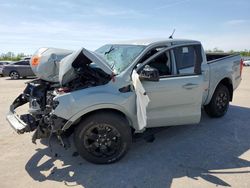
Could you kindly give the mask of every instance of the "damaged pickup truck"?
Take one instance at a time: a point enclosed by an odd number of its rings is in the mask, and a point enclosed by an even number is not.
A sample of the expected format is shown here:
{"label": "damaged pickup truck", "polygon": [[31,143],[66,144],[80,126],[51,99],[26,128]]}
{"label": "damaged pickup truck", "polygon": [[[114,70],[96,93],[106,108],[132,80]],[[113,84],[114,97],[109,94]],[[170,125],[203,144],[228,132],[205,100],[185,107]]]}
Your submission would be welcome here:
{"label": "damaged pickup truck", "polygon": [[[230,102],[233,98],[233,92],[241,82],[242,60],[238,54],[205,54],[200,41],[169,39],[164,41],[138,42],[105,45],[93,52],[83,48],[76,52],[52,48],[41,48],[33,56],[30,62],[32,68],[38,79],[28,82],[23,92],[14,101],[7,116],[7,120],[14,129],[20,134],[34,131],[32,141],[42,138],[47,138],[54,134],[63,142],[62,138],[65,133],[74,133],[75,146],[82,157],[91,162],[100,164],[115,162],[122,158],[130,147],[133,134],[143,132],[148,128],[199,123],[201,116],[201,111],[203,107],[210,117],[221,117],[226,114]],[[27,114],[19,115],[14,111],[17,107],[29,102],[29,109]]]}

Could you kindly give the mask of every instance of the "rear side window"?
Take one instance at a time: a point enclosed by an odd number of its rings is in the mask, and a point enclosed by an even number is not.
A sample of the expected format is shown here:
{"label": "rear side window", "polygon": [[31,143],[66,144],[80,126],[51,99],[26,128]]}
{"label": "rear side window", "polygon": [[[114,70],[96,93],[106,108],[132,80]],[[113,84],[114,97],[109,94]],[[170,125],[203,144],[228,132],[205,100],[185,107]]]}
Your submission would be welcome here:
{"label": "rear side window", "polygon": [[201,49],[201,45],[194,45],[190,46],[185,46],[179,47],[174,49],[175,60],[176,62],[177,70],[179,70],[187,68],[194,67],[194,73],[200,73],[200,67],[202,62]]}
{"label": "rear side window", "polygon": [[19,61],[21,62],[16,62],[15,65],[23,65],[23,61]]}
{"label": "rear side window", "polygon": [[29,61],[24,61],[23,65],[29,65]]}
{"label": "rear side window", "polygon": [[17,65],[29,65],[29,61],[21,61],[19,62],[14,63]]}

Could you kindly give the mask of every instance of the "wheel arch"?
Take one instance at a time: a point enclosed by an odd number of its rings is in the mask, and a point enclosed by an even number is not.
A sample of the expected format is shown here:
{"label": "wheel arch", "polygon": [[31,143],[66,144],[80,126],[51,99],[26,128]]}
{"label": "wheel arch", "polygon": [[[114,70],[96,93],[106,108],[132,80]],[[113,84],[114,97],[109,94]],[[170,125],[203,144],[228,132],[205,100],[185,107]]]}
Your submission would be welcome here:
{"label": "wheel arch", "polygon": [[[223,78],[216,86],[213,93],[211,98],[208,104],[204,105],[204,109],[207,114],[211,117],[213,118],[217,118],[221,117],[225,115],[227,111],[229,106],[229,102],[232,101],[233,95],[233,88],[232,84],[231,79],[227,78]],[[220,97],[218,102],[217,99],[220,94],[220,91],[221,89],[225,91],[226,88],[228,91],[229,96],[225,99],[226,101],[222,102],[222,99],[221,100]],[[223,106],[220,106],[220,103],[222,103],[224,103]],[[217,106],[219,105],[219,107]],[[219,104],[218,103],[219,101]]]}
{"label": "wheel arch", "polygon": [[224,78],[220,79],[221,80],[215,83],[211,82],[213,83],[210,83],[209,89],[209,93],[205,103],[203,104],[205,105],[209,104],[214,94],[214,93],[220,84],[221,84],[227,87],[229,91],[230,97],[230,101],[232,101],[233,97],[233,86],[232,79],[229,77],[222,77]]}
{"label": "wheel arch", "polygon": [[227,87],[229,91],[230,97],[230,101],[232,101],[233,97],[233,87],[232,80],[229,78],[227,77],[223,79],[217,84],[216,88],[221,84]]}
{"label": "wheel arch", "polygon": [[127,120],[128,124],[132,129],[133,127],[133,121],[129,116],[129,115],[125,113],[125,112],[118,108],[106,107],[102,107],[104,108],[93,109],[86,111],[81,112],[80,115],[78,112],[78,117],[73,117],[63,126],[62,130],[65,131],[71,128],[73,128],[77,126],[79,122],[80,122],[92,115],[98,113],[107,112],[111,112],[115,114],[123,117]]}
{"label": "wheel arch", "polygon": [[90,162],[98,164],[106,164],[113,163],[121,159],[127,152],[132,142],[132,130],[127,124],[123,114],[119,110],[113,109],[97,109],[99,110],[92,111],[79,118],[84,121],[80,123],[76,126],[72,126],[74,127],[74,143],[77,150],[81,157],[85,159]]}
{"label": "wheel arch", "polygon": [[20,73],[16,70],[14,69],[9,71],[9,75],[14,72],[18,73],[20,76]]}

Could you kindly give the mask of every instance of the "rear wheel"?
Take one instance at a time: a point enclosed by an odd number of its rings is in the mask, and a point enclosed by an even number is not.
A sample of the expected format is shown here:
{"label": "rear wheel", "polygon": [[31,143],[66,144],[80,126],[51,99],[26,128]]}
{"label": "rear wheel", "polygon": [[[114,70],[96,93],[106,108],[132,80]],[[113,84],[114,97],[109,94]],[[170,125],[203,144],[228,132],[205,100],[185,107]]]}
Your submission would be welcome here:
{"label": "rear wheel", "polygon": [[9,76],[12,78],[10,79],[16,79],[14,80],[19,79],[20,76],[18,72],[16,71],[12,71]]}
{"label": "rear wheel", "polygon": [[106,164],[115,162],[121,159],[125,154],[129,148],[132,142],[131,130],[127,122],[126,118],[118,114],[107,112],[100,113],[96,114],[90,116],[79,124],[74,133],[74,139],[76,147],[80,155],[85,159],[93,163],[102,164]]}
{"label": "rear wheel", "polygon": [[230,96],[228,88],[225,85],[219,84],[216,89],[211,100],[209,104],[204,106],[204,108],[207,114],[211,117],[221,117],[225,115],[228,109],[229,105]]}

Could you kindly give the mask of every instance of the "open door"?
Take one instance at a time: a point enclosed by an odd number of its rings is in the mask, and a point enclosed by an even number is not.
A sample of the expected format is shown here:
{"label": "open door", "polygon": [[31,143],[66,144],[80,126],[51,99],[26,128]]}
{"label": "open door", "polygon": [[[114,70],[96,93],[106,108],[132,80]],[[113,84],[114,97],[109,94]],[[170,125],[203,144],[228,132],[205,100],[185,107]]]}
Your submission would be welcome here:
{"label": "open door", "polygon": [[[198,56],[192,53],[196,53],[195,48],[192,49],[192,46],[188,46],[183,49],[186,58],[181,58],[177,59],[176,56],[180,54],[175,54],[174,47],[168,50],[164,50],[160,53],[155,56],[144,62],[142,67],[139,68],[138,72],[142,71],[146,65],[153,68],[159,70],[159,77],[158,81],[152,81],[145,79],[141,80],[143,86],[150,100],[147,109],[147,127],[154,127],[175,125],[192,124],[200,122],[201,113],[201,109],[203,90],[203,76],[199,73],[194,72],[190,73],[181,74],[176,64],[185,63],[188,58],[188,63],[191,65],[193,57],[193,67],[195,67],[194,64],[198,62],[197,58]],[[176,62],[180,60],[184,62]]]}

